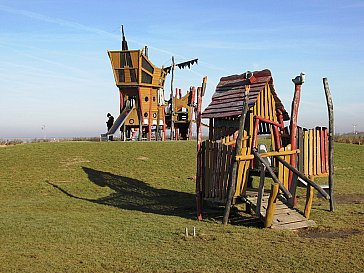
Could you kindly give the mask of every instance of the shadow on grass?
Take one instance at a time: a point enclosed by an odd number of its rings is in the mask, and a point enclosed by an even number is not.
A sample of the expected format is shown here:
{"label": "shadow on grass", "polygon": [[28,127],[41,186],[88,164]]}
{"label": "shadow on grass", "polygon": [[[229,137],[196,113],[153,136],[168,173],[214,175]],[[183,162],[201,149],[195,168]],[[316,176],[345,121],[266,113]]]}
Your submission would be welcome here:
{"label": "shadow on grass", "polygon": [[[248,213],[243,212],[235,207],[233,206],[230,213],[229,220],[229,224],[239,226],[249,227],[260,228],[264,228],[264,223],[258,218]],[[205,208],[204,213],[204,219],[210,221],[217,223],[222,223],[224,211],[223,207],[218,208],[214,207],[216,208]]]}
{"label": "shadow on grass", "polygon": [[48,181],[46,182],[70,197],[99,204],[111,206],[127,210],[132,210],[163,215],[176,216],[192,219],[195,218],[194,208],[195,202],[195,196],[192,194],[165,189],[160,189],[154,188],[147,184],[146,182],[131,178],[117,175],[108,172],[104,172],[85,167],[81,167],[88,176],[90,181],[96,185],[102,187],[108,187],[116,192],[104,197],[97,199],[90,199],[76,196],[67,191],[59,186]]}

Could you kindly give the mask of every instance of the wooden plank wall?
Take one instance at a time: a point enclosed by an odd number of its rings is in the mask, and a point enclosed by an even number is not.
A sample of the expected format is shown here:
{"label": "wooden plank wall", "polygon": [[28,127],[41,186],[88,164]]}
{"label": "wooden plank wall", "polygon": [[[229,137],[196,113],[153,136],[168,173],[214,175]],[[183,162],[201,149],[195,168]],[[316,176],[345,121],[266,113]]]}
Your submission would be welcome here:
{"label": "wooden plank wall", "polygon": [[274,122],[278,122],[275,99],[272,93],[268,84],[266,84],[263,91],[258,95],[257,100],[253,107],[252,108],[251,115],[255,116],[259,116],[270,120]]}
{"label": "wooden plank wall", "polygon": [[[251,108],[250,115],[249,120],[250,118],[250,124],[249,133],[251,137],[253,134],[253,127],[254,116],[259,116],[272,121],[278,123],[278,115],[276,107],[276,102],[274,97],[271,91],[269,84],[266,84],[263,91],[258,95],[257,100],[253,107]],[[272,142],[271,144],[273,149],[275,150],[275,146],[273,130],[272,126],[261,122],[260,125],[258,134],[271,134],[271,138]],[[251,147],[251,142],[250,145]]]}

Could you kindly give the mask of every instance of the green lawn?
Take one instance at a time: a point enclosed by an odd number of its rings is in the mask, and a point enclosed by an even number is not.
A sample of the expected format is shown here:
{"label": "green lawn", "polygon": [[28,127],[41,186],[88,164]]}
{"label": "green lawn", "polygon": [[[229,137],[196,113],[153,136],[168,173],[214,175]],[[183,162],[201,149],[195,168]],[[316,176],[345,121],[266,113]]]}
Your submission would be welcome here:
{"label": "green lawn", "polygon": [[[236,225],[224,226],[210,217],[200,223],[194,219],[195,142],[126,142],[97,143],[91,142],[64,142],[24,144],[0,148],[0,272],[250,272],[362,272],[364,267],[364,146],[336,143],[335,150],[335,184],[337,207],[336,213],[329,213],[328,201],[315,198],[311,218],[318,224],[315,229],[303,231],[281,231]],[[185,238],[184,234],[186,226],[191,230],[195,225],[198,237]]]}

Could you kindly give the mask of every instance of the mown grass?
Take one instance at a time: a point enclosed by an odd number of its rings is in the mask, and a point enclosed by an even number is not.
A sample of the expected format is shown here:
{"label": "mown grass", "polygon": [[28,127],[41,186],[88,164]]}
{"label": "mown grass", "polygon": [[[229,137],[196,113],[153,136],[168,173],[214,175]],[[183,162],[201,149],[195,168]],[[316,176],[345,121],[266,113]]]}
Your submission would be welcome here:
{"label": "mown grass", "polygon": [[[327,201],[315,199],[311,218],[319,224],[317,228],[303,232],[281,231],[236,225],[225,226],[207,217],[203,222],[196,222],[194,215],[195,142],[147,142],[109,143],[67,142],[63,143],[34,143],[0,148],[0,272],[361,272],[364,267],[363,255],[364,247],[364,189],[363,185],[364,147],[356,145],[335,144],[335,181],[337,208],[335,213],[329,213]],[[185,226],[191,230],[194,225],[197,230],[197,237],[184,238]]]}

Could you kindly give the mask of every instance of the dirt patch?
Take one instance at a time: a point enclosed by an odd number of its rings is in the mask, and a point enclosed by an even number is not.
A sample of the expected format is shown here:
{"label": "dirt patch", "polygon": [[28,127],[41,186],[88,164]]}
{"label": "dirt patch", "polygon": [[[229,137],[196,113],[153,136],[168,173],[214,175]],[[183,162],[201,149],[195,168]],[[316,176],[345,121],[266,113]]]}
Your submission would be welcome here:
{"label": "dirt patch", "polygon": [[341,204],[360,204],[364,203],[364,194],[343,194],[339,195],[336,195],[335,198],[335,202]]}
{"label": "dirt patch", "polygon": [[303,238],[325,238],[330,239],[341,238],[345,238],[362,233],[363,232],[357,229],[352,229],[332,230],[324,230],[316,228],[310,228],[308,229],[302,229],[298,231],[298,235]]}

